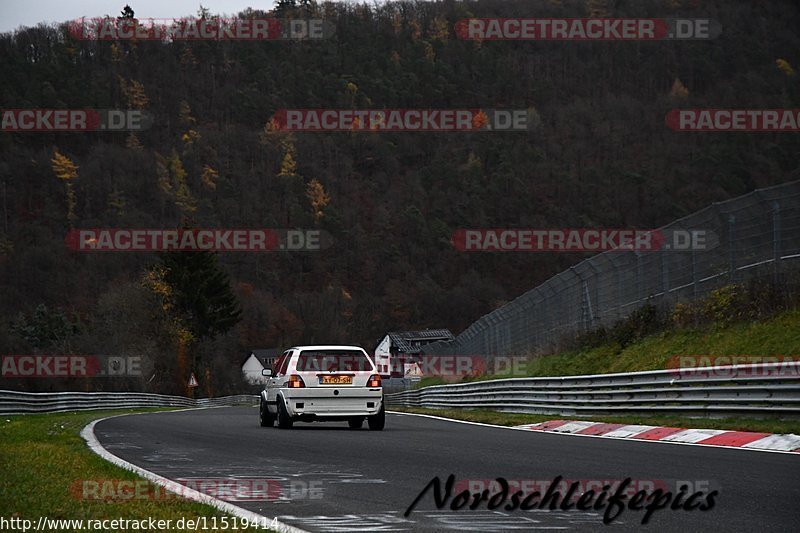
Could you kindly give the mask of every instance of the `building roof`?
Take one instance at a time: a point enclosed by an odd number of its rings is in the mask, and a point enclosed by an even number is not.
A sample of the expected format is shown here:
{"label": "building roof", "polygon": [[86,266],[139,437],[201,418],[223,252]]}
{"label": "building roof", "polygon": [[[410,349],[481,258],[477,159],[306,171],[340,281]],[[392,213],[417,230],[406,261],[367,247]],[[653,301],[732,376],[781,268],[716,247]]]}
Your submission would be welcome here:
{"label": "building roof", "polygon": [[294,350],[308,351],[311,350],[364,350],[361,347],[353,345],[307,345],[305,346],[295,346],[291,348]]}
{"label": "building roof", "polygon": [[248,352],[246,356],[242,362],[242,366],[249,359],[251,355],[255,355],[255,356],[259,361],[263,365],[266,359],[278,357],[282,353],[279,348],[271,348],[269,349],[252,349]]}
{"label": "building roof", "polygon": [[454,339],[454,335],[447,329],[436,329],[434,330],[424,330],[400,332],[391,332],[387,334],[389,337],[393,346],[397,348],[400,353],[418,353],[423,345],[438,341],[448,341]]}

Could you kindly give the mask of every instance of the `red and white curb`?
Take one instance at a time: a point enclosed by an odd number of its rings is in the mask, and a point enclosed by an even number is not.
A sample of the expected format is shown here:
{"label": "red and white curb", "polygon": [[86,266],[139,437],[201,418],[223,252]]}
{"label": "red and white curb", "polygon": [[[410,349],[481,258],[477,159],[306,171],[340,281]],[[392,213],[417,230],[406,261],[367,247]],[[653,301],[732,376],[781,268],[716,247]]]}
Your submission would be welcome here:
{"label": "red and white curb", "polygon": [[800,435],[790,434],[777,434],[724,430],[702,429],[689,429],[643,425],[627,425],[585,421],[553,420],[540,423],[515,426],[515,429],[520,429],[568,434],[679,443],[775,451],[800,453]]}

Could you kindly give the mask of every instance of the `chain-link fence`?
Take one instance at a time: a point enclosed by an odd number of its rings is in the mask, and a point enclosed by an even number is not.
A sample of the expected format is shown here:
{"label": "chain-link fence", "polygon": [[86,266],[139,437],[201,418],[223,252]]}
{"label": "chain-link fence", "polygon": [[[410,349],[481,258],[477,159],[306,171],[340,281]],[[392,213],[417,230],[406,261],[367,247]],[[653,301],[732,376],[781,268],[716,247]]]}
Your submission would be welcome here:
{"label": "chain-link fence", "polygon": [[[479,354],[486,356],[539,353],[553,349],[564,338],[602,326],[611,326],[647,303],[665,307],[680,301],[694,300],[721,286],[759,277],[769,277],[779,283],[790,269],[800,267],[800,180],[758,191],[713,205],[659,229],[668,246],[654,251],[606,251],[583,261],[476,321],[453,341],[432,343],[424,348],[425,353],[434,355]],[[693,235],[703,235],[707,249],[684,249],[683,244],[691,241]]]}

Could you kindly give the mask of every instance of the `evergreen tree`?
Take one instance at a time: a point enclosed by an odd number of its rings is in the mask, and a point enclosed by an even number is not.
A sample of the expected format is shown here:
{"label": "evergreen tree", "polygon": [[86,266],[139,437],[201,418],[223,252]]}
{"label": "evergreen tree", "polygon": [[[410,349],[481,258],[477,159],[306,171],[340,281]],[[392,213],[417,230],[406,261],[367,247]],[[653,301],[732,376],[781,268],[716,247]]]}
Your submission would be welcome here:
{"label": "evergreen tree", "polygon": [[195,339],[212,338],[227,332],[241,320],[241,311],[237,297],[232,290],[229,275],[221,269],[216,254],[206,251],[196,252],[166,252],[158,255],[165,270],[164,280],[171,286],[176,309],[188,325]]}

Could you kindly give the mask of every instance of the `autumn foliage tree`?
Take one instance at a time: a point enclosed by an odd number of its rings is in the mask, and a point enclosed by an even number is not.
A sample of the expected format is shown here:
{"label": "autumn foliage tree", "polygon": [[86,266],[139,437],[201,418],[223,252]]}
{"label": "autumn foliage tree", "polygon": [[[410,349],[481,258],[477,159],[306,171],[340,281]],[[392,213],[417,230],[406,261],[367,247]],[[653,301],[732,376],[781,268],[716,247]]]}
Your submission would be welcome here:
{"label": "autumn foliage tree", "polygon": [[75,210],[77,203],[74,185],[74,181],[78,176],[77,172],[78,168],[71,159],[60,153],[56,148],[52,160],[52,169],[57,178],[61,180],[65,185],[67,212],[66,216],[69,226],[72,227],[77,218]]}
{"label": "autumn foliage tree", "polygon": [[313,179],[308,183],[306,195],[309,200],[315,220],[318,222],[324,214],[323,209],[327,206],[330,201],[330,196],[326,193],[322,184],[317,179]]}
{"label": "autumn foliage tree", "polygon": [[[119,287],[138,282],[148,267],[148,297],[171,304],[166,310],[144,298],[127,316],[136,321],[149,308],[163,328],[133,328],[113,348],[139,350],[135,339],[151,329],[169,338],[152,349],[153,357],[171,358],[159,373],[176,372],[175,351],[183,354],[182,372],[190,372],[195,358],[214,358],[212,380],[226,367],[236,374],[244,350],[335,339],[369,347],[388,330],[447,327],[457,334],[478,318],[585,258],[582,254],[459,253],[450,242],[455,230],[464,228],[657,227],[717,202],[799,177],[800,135],[760,133],[687,135],[666,128],[664,118],[673,107],[795,109],[800,105],[798,2],[548,0],[536,3],[537,18],[714,18],[725,30],[712,40],[540,42],[474,41],[454,35],[457,21],[472,18],[516,18],[530,16],[530,0],[491,0],[423,2],[305,2],[286,0],[269,13],[252,9],[244,17],[326,18],[337,30],[325,41],[75,40],[64,25],[51,24],[0,35],[0,91],[5,109],[145,109],[153,120],[149,129],[133,132],[4,132],[0,137],[0,342],[17,342],[7,329],[20,312],[31,316],[40,301],[52,309],[74,309],[90,323],[101,324],[100,316],[128,297]],[[168,264],[146,253],[76,254],[63,245],[65,224],[75,227],[176,228],[191,218],[193,225],[211,228],[314,228],[330,234],[331,248],[313,252],[219,253],[215,259],[179,258]],[[531,129],[474,133],[355,131],[309,133],[286,131],[279,110],[308,109],[527,109]],[[192,301],[209,310],[215,306],[203,283],[216,268],[230,274],[237,291],[246,319],[209,339]],[[106,350],[99,327],[84,349]],[[474,117],[478,127],[490,119],[485,112]],[[233,323],[231,302],[221,304]],[[217,381],[214,394],[226,389]]]}

